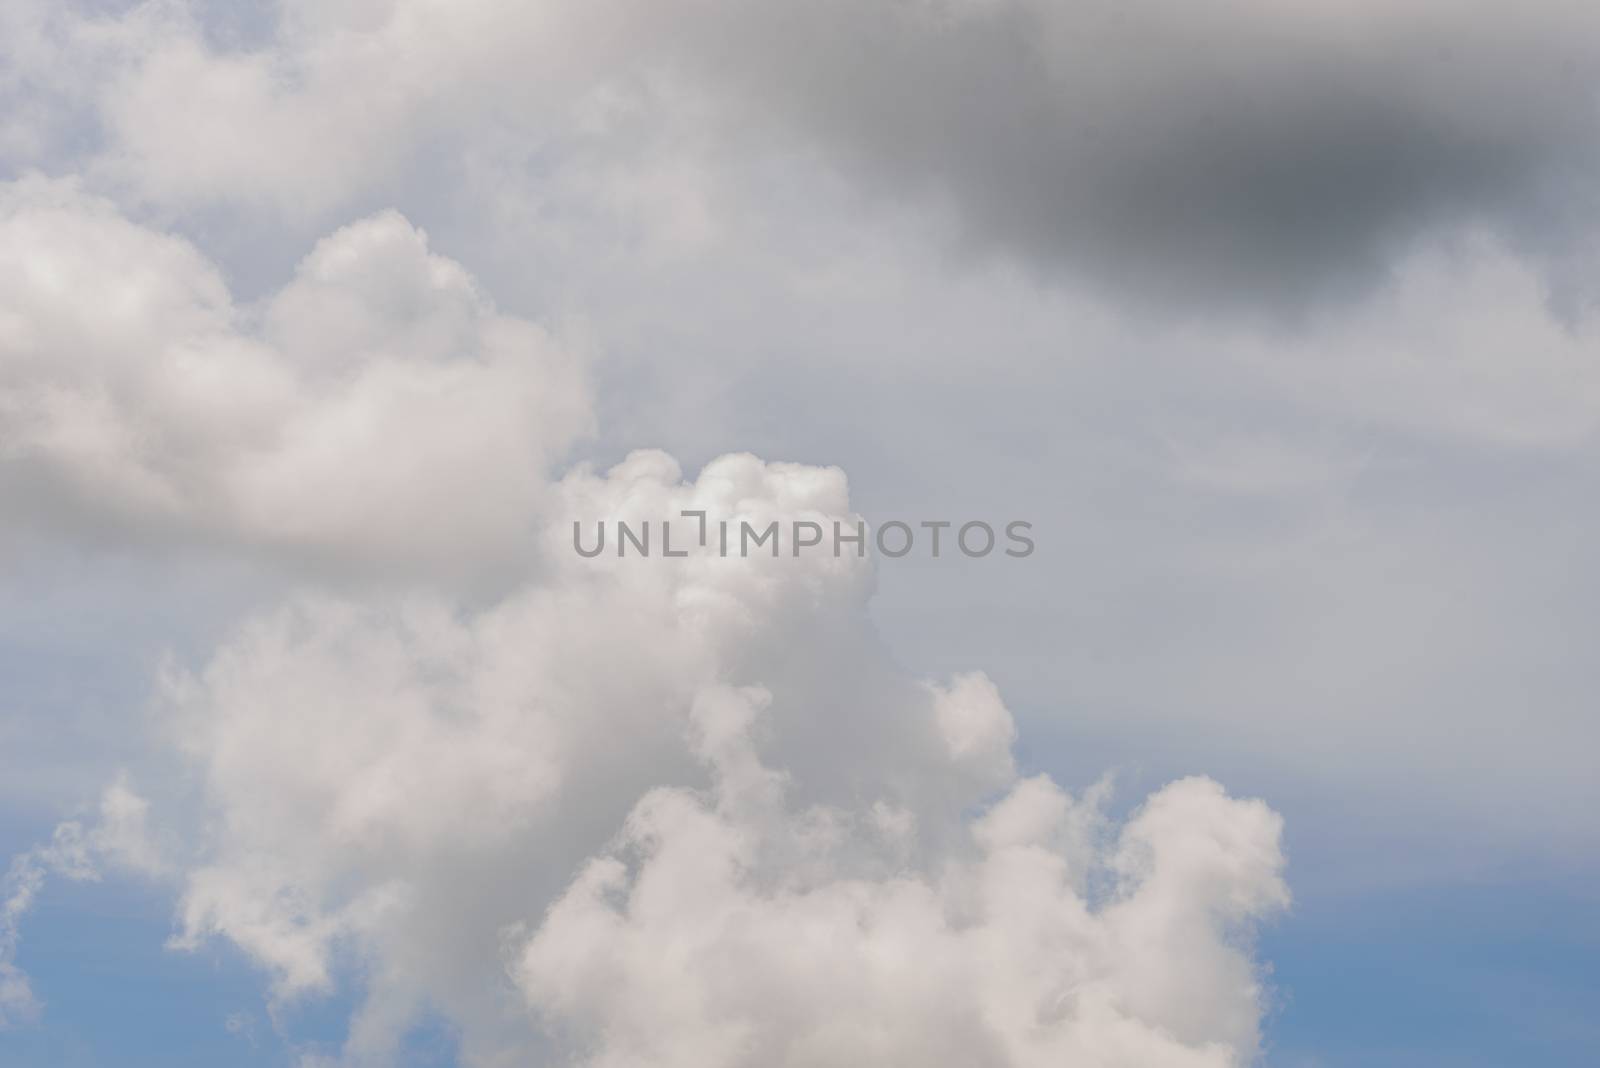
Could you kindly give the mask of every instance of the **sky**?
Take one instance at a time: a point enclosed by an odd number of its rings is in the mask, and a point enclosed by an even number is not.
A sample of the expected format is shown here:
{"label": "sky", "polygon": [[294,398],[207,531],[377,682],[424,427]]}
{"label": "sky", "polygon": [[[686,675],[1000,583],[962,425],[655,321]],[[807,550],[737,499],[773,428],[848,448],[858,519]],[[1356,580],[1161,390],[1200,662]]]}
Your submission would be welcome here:
{"label": "sky", "polygon": [[[881,1065],[1124,1068],[1591,1065],[1600,1053],[1596,662],[1600,361],[1594,243],[1600,148],[1600,8],[1575,0],[1469,10],[1445,1],[1089,0],[277,0],[0,0],[0,1065],[739,1068]],[[681,524],[684,510],[783,531],[779,555],[580,556],[572,524]],[[791,551],[789,531],[902,521],[919,533],[911,554]],[[1030,523],[1031,554],[930,554],[920,523]]]}

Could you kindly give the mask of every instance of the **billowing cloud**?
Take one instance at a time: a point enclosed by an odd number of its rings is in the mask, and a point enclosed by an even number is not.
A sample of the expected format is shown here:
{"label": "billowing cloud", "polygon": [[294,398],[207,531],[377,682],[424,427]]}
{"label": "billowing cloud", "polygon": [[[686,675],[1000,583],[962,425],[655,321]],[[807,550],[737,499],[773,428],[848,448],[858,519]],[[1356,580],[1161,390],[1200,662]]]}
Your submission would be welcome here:
{"label": "billowing cloud", "polygon": [[668,455],[642,451],[602,474],[581,467],[556,484],[534,581],[486,609],[463,608],[435,598],[302,599],[243,626],[204,668],[168,678],[167,728],[204,785],[195,802],[210,833],[195,843],[181,878],[180,946],[222,936],[240,946],[272,976],[278,999],[317,996],[358,961],[366,996],[341,1055],[351,1064],[384,1062],[418,1008],[429,1005],[459,1025],[467,1064],[519,1063],[536,1052],[605,1064],[984,1063],[1027,1065],[1074,1054],[1097,1064],[1244,1065],[1253,1057],[1265,997],[1246,939],[1254,923],[1285,905],[1278,818],[1259,802],[1236,802],[1202,779],[1173,784],[1113,835],[1094,797],[1076,801],[1047,779],[1021,777],[1010,754],[1015,727],[993,684],[980,673],[925,686],[894,667],[867,620],[874,562],[848,554],[726,556],[687,537],[687,557],[579,556],[571,544],[573,518],[658,522],[691,511],[733,523],[853,522],[842,472],[727,455],[687,481]]}
{"label": "billowing cloud", "polygon": [[[897,667],[869,619],[874,563],[847,553],[726,558],[699,544],[684,558],[580,557],[571,544],[572,521],[660,523],[693,511],[735,523],[855,523],[842,470],[723,454],[688,477],[670,454],[639,450],[605,471],[564,461],[593,420],[579,359],[538,324],[500,312],[468,273],[396,212],[370,215],[318,241],[283,287],[257,301],[237,301],[222,270],[192,243],[151,228],[77,181],[25,177],[0,188],[0,500],[34,525],[310,563],[295,576],[374,574],[389,581],[277,598],[161,679],[157,729],[193,776],[158,815],[192,832],[179,850],[125,865],[169,879],[177,899],[176,948],[227,939],[263,969],[280,1004],[360,986],[340,1058],[349,1065],[389,1063],[419,1013],[439,1012],[458,1029],[465,1063],[501,1066],[546,1056],[598,1065],[921,1064],[1243,1066],[1256,1056],[1265,996],[1249,933],[1287,902],[1278,817],[1261,802],[1230,799],[1210,780],[1184,779],[1155,793],[1119,826],[1104,813],[1102,789],[1081,798],[1018,767],[1012,713],[981,671],[927,682]],[[499,8],[289,6],[264,47],[222,45],[178,5],[148,4],[118,16],[27,22],[31,69],[91,53],[106,60],[107,80],[50,84],[62,107],[86,106],[107,131],[89,183],[154,205],[243,200],[312,212],[343,201],[438,133],[439,116],[526,82],[529,40],[567,59],[538,77],[576,78],[580,133],[599,91],[579,58],[644,56],[667,81],[717,34],[761,34],[768,11],[678,10],[696,40],[658,49],[655,17],[619,5],[582,27],[561,4],[502,28]],[[35,1008],[14,958],[17,926],[45,871],[32,853],[13,882],[0,967],[9,1010]],[[951,34],[980,14],[942,11]],[[397,47],[418,61],[387,79]]]}
{"label": "billowing cloud", "polygon": [[580,364],[562,345],[531,323],[498,313],[460,266],[428,250],[425,236],[394,212],[346,226],[317,245],[286,288],[256,306],[237,306],[218,270],[188,243],[134,224],[71,183],[28,179],[0,188],[0,493],[28,518],[64,517],[83,527],[193,540],[220,539],[342,561],[452,571],[508,562],[531,532],[545,465],[590,425]]}
{"label": "billowing cloud", "polygon": [[[332,659],[321,634],[270,655],[248,641],[231,647],[185,697],[191,754],[204,772],[216,830],[184,876],[181,946],[219,935],[235,942],[272,974],[280,999],[327,991],[339,961],[359,960],[367,999],[343,1051],[351,1064],[386,1058],[418,1006],[432,1005],[460,1025],[466,1063],[511,1063],[535,1050],[568,1050],[595,1064],[1055,1063],[1067,1055],[1095,1065],[1246,1065],[1253,1055],[1265,1000],[1257,967],[1238,939],[1284,904],[1278,818],[1260,803],[1231,801],[1210,781],[1187,780],[1154,795],[1117,836],[1107,837],[1093,801],[1074,801],[1047,779],[989,778],[963,764],[964,737],[941,729],[936,704],[907,689],[901,707],[817,701],[792,682],[780,691],[650,675],[664,665],[589,654],[587,686],[615,688],[615,705],[567,697],[581,667],[556,668],[531,619],[511,647],[491,640],[503,616],[443,643],[474,663],[467,678],[414,649],[389,648],[387,631],[343,637]],[[845,748],[856,721],[881,715],[899,728],[871,758]],[[836,734],[845,775],[805,748],[813,730]],[[563,619],[583,632],[601,624],[562,597]],[[507,1012],[506,954],[527,1018]],[[489,696],[523,660],[521,688]],[[375,654],[400,681],[375,679]],[[737,659],[724,632],[716,660]]]}
{"label": "billowing cloud", "polygon": [[[1066,781],[1134,751],[1163,779],[1224,767],[1292,813],[1324,892],[1536,856],[1569,864],[1591,853],[1594,658],[1582,652],[1596,603],[1585,581],[1600,384],[1584,298],[1592,295],[1600,14],[1590,0],[1532,0],[1512,14],[1439,1],[1031,0],[288,0],[256,7],[217,0],[6,0],[0,12],[0,551],[7,572],[0,724],[6,794],[63,793],[60,752],[97,769],[138,752],[162,769],[149,818],[171,833],[156,851],[134,794],[14,860],[0,892],[0,1025],[36,1016],[23,918],[50,881],[138,871],[172,889],[177,950],[232,943],[267,975],[273,1007],[355,990],[343,1049],[296,1049],[305,1066],[394,1064],[416,1019],[443,1018],[470,1065],[1245,1065],[1258,1060],[1268,988],[1250,933],[1287,903],[1278,816],[1201,778],[1180,778],[1125,810]],[[836,557],[580,559],[570,545],[573,519],[658,523],[690,508],[737,521],[853,521],[852,508],[1025,515],[1049,533],[1026,568],[895,570],[878,604],[872,563]],[[145,655],[170,637],[180,650],[156,687],[157,755],[132,745]],[[610,359],[587,367],[568,321]],[[768,462],[736,448],[849,466]]]}
{"label": "billowing cloud", "polygon": [[531,1005],[572,1038],[580,1063],[597,1066],[970,1065],[1226,1066],[1252,1062],[1262,1001],[1259,976],[1229,935],[1285,903],[1276,816],[1258,802],[1234,802],[1209,780],[1184,780],[1161,790],[1110,839],[1094,800],[1074,800],[1046,778],[1020,780],[967,827],[972,840],[932,871],[903,862],[916,834],[876,810],[788,809],[784,776],[760,763],[749,736],[768,697],[761,690],[704,694],[691,717],[714,784],[708,796],[676,788],[654,790],[636,805],[614,850],[588,864],[521,952],[514,972]]}

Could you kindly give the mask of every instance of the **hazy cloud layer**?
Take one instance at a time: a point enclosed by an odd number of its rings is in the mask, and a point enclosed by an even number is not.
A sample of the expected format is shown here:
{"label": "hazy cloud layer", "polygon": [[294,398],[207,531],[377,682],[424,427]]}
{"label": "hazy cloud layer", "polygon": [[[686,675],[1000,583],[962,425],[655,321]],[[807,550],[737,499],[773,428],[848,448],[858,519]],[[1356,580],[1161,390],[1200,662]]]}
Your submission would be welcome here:
{"label": "hazy cloud layer", "polygon": [[1529,4],[1513,18],[1443,2],[1276,3],[1240,0],[1219,4],[937,0],[886,4],[686,4],[684,19],[702,69],[733,80],[755,97],[759,122],[783,114],[888,197],[929,189],[946,194],[974,242],[1022,254],[1047,267],[1066,264],[1078,278],[1143,298],[1164,312],[1207,304],[1274,306],[1377,286],[1390,257],[1435,228],[1479,222],[1557,258],[1582,247],[1563,231],[1589,227],[1596,151],[1600,17],[1590,4],[1565,0]]}
{"label": "hazy cloud layer", "polygon": [[216,200],[275,206],[294,215],[335,205],[430,156],[481,159],[503,130],[542,151],[603,134],[625,100],[710,118],[743,145],[818,152],[883,200],[942,200],[975,247],[1003,251],[1171,313],[1212,304],[1279,310],[1379,286],[1388,261],[1418,238],[1465,225],[1483,225],[1551,270],[1569,307],[1592,295],[1587,241],[1594,204],[1600,16],[1584,0],[1538,0],[1511,17],[1436,0],[1326,4],[1047,3],[1040,0],[898,0],[880,4],[699,1],[524,4],[390,2],[354,5],[289,3],[246,33],[218,12],[175,3],[138,4],[117,16],[74,16],[40,4],[15,9],[8,46],[25,102],[7,135],[17,158],[58,159],[65,127],[104,130],[94,172],[172,205]]}

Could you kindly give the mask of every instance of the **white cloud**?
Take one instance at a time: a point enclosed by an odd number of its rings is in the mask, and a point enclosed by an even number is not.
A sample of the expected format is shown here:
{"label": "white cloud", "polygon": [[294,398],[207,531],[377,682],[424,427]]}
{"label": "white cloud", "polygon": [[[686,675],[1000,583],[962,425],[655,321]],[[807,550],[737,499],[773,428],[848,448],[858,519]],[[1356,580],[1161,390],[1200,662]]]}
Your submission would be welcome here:
{"label": "white cloud", "polygon": [[286,288],[258,306],[236,306],[219,272],[189,244],[134,224],[69,182],[26,179],[0,188],[0,490],[30,519],[53,516],[81,526],[266,547],[345,564],[457,573],[514,564],[539,506],[543,467],[590,426],[579,361],[538,326],[497,312],[458,265],[429,251],[425,236],[392,211],[350,225],[320,242]]}
{"label": "white cloud", "polygon": [[[1544,0],[1515,19],[1467,17],[1447,3],[1054,5],[1027,0],[879,4],[284,2],[232,38],[221,5],[160,0],[102,11],[22,0],[0,6],[0,163],[81,176],[0,186],[0,509],[48,532],[266,556],[345,591],[265,606],[166,689],[163,726],[197,774],[192,842],[173,860],[136,832],[143,803],[115,800],[99,839],[72,832],[14,870],[0,942],[0,1019],[37,1009],[16,964],[17,923],[48,871],[85,876],[110,862],[175,879],[180,947],[227,937],[271,973],[277,998],[312,997],[354,972],[365,985],[344,1054],[381,1065],[418,1011],[437,1009],[459,1025],[471,1064],[583,1058],[598,1064],[940,1063],[1247,1064],[1257,1048],[1263,990],[1246,933],[1285,901],[1275,815],[1190,778],[1159,791],[1121,827],[1043,777],[1019,778],[1013,718],[982,672],[928,684],[899,669],[866,617],[874,571],[848,559],[576,561],[567,538],[574,516],[660,520],[688,507],[755,520],[846,517],[853,506],[842,471],[722,455],[689,480],[666,452],[560,474],[565,453],[593,422],[579,358],[531,320],[499,311],[470,273],[395,212],[369,215],[318,242],[281,290],[240,300],[281,251],[332,219],[398,201],[523,311],[576,306],[633,361],[610,364],[608,408],[645,412],[604,447],[668,437],[695,459],[761,439],[766,454],[841,457],[919,506],[980,498],[1054,511],[1053,556],[962,599],[928,580],[894,640],[949,670],[985,641],[1011,662],[1006,692],[1189,764],[1216,755],[1345,796],[1353,783],[1404,782],[1353,805],[1371,835],[1448,798],[1540,835],[1583,821],[1591,671],[1570,640],[1589,622],[1576,567],[1591,524],[1565,501],[1457,511],[1424,493],[1477,469],[1395,477],[1423,449],[1482,451],[1529,467],[1584,455],[1600,414],[1591,329],[1571,311],[1594,171],[1593,5]],[[1280,333],[1194,320],[1170,331],[970,263],[973,246],[1170,306],[1293,305],[1315,292],[1370,289],[1364,304],[1321,305]],[[948,207],[963,271],[884,224],[884,203]],[[1465,227],[1488,237],[1404,255],[1414,239]]]}
{"label": "white cloud", "polygon": [[27,976],[15,964],[21,921],[30,909],[44,881],[44,872],[29,854],[13,859],[3,883],[5,898],[0,905],[0,1031],[16,1027],[36,1019],[41,1008]]}
{"label": "white cloud", "polygon": [[[1225,1066],[1252,1062],[1263,995],[1251,960],[1228,940],[1230,931],[1285,904],[1277,818],[1258,802],[1234,802],[1206,779],[1177,782],[1152,797],[1112,841],[1100,842],[1099,813],[1042,778],[1022,780],[970,826],[975,845],[923,870],[887,863],[870,823],[845,810],[787,808],[782,777],[759,763],[748,737],[766,695],[748,692],[705,695],[695,719],[717,721],[715,744],[701,745],[715,785],[708,795],[668,787],[649,793],[630,813],[619,845],[589,863],[521,951],[514,971],[530,1002],[580,1051],[577,1062],[592,1066],[969,1065]],[[1109,871],[1119,881],[1096,896],[1084,888]],[[745,713],[728,724],[727,704]]]}
{"label": "white cloud", "polygon": [[[800,1034],[831,1035],[802,997],[825,967],[847,972],[855,999],[901,1022],[882,1056],[917,1057],[919,1020],[970,1024],[951,1050],[997,1049],[1014,1064],[1066,1052],[1107,1062],[1242,1063],[1255,1046],[1261,994],[1249,955],[1227,948],[1230,928],[1275,907],[1276,852],[1259,806],[1226,804],[1191,782],[1159,795],[1109,848],[1084,807],[1043,782],[1016,782],[1011,717],[981,674],[924,687],[892,667],[865,617],[875,575],[852,560],[574,560],[568,521],[577,516],[660,520],[688,507],[755,520],[846,517],[851,507],[843,472],[726,455],[686,482],[671,456],[642,451],[604,474],[582,467],[551,483],[552,463],[591,419],[574,359],[531,323],[500,314],[461,265],[430,252],[424,236],[392,212],[365,219],[321,241],[284,288],[256,304],[236,304],[219,270],[190,245],[134,223],[73,185],[29,179],[6,188],[1,245],[5,498],[30,520],[289,553],[357,571],[376,564],[401,581],[489,569],[512,574],[487,607],[424,597],[301,598],[238,629],[201,672],[174,678],[172,730],[202,776],[209,833],[184,860],[178,946],[226,936],[269,970],[283,999],[328,990],[348,953],[369,986],[346,1052],[381,1061],[419,1005],[437,1005],[461,1024],[471,1061],[524,1057],[617,1012],[616,1034],[743,1034],[763,1056],[813,1056]],[[1478,302],[1515,297],[1516,323],[1543,342],[1524,374],[1496,362],[1520,334],[1473,331],[1440,345],[1458,277],[1434,261],[1374,312],[1310,351],[1280,352],[1199,332],[1188,336],[1262,393],[1300,390],[1308,407],[1357,411],[1411,431],[1561,449],[1586,440],[1593,408],[1585,371],[1570,360],[1583,342],[1546,317],[1535,275],[1520,266],[1471,281]],[[540,916],[551,901],[610,911],[617,953],[649,958],[666,926],[615,899],[676,871],[663,843],[597,901],[565,881],[641,819],[640,796],[677,798],[684,833],[778,850],[762,872],[734,869],[710,890],[704,952],[740,954],[793,1008],[788,1016],[702,989],[695,1004],[638,1009],[658,980],[646,969],[617,979],[638,997],[610,1007],[594,989],[556,984],[530,948],[523,990],[556,1037],[506,1015],[505,932],[521,928],[543,947],[572,933]],[[892,922],[904,904],[930,950],[930,981],[979,964],[973,944],[1016,934],[946,914],[947,894],[970,906],[991,867],[1043,834],[1064,873],[1039,891],[1047,915],[1080,901],[1095,950],[1064,949],[1087,986],[1042,1016],[1012,1016],[945,990],[909,991],[903,1003],[843,946],[820,962],[793,962],[777,947],[718,943],[723,918],[749,915],[755,924]],[[1343,476],[1345,464],[1261,461],[1248,446],[1203,457],[1200,482],[1266,493]],[[770,694],[768,711],[712,731],[745,760],[738,790],[718,771],[735,757],[705,750],[708,701],[730,683]],[[859,1018],[845,1014],[817,1058],[878,1055]],[[1034,1006],[1057,974],[1012,974],[988,960],[997,987]],[[1083,391],[1146,388],[1082,358]],[[784,798],[757,827],[727,806],[745,796]],[[1363,351],[1384,338],[1412,355],[1403,372]],[[708,1051],[684,1041],[689,1056],[741,1061],[746,1044]],[[1122,879],[1122,898],[1097,898],[1094,873]],[[1437,389],[1464,365],[1465,406]],[[1188,714],[1188,699],[1169,693],[1165,715]],[[1543,400],[1558,402],[1559,420],[1534,417]],[[1112,689],[1090,670],[1076,685]],[[1160,847],[1138,829],[1160,821]],[[1375,391],[1363,376],[1400,376]]]}
{"label": "white cloud", "polygon": [[[1015,728],[990,680],[973,673],[944,686],[920,686],[891,666],[865,617],[873,564],[850,555],[720,557],[712,543],[683,559],[581,558],[571,548],[571,517],[658,520],[692,508],[731,520],[851,519],[840,472],[724,456],[688,482],[664,453],[637,453],[602,475],[581,469],[557,485],[536,581],[484,610],[462,610],[436,600],[300,601],[245,626],[199,674],[175,674],[169,685],[170,728],[201,776],[208,834],[185,869],[179,945],[225,936],[271,972],[280,999],[325,991],[344,956],[361,961],[367,996],[344,1053],[352,1064],[388,1056],[416,1005],[435,1005],[459,1025],[468,1064],[514,1063],[534,1050],[586,1049],[591,1027],[612,1037],[595,1063],[727,1064],[903,1061],[949,1045],[945,1022],[962,1032],[950,1056],[983,1050],[1018,1066],[1075,1051],[1100,1063],[1245,1064],[1254,1050],[1261,1003],[1255,967],[1230,934],[1283,903],[1276,818],[1258,803],[1228,802],[1212,784],[1179,783],[1150,801],[1112,848],[1102,848],[1093,803],[1074,802],[1045,780],[1019,780],[1009,751]],[[664,897],[606,920],[595,912],[632,881],[606,846],[618,829],[644,850],[636,884]],[[531,1011],[507,1015],[506,942],[531,937],[515,969]],[[755,941],[721,944],[719,931],[744,916]],[[705,959],[658,952],[678,934]],[[662,987],[671,961],[700,971]],[[801,929],[792,960],[773,940]],[[989,977],[978,1000],[961,973]],[[1090,909],[1093,883],[1116,884]]]}

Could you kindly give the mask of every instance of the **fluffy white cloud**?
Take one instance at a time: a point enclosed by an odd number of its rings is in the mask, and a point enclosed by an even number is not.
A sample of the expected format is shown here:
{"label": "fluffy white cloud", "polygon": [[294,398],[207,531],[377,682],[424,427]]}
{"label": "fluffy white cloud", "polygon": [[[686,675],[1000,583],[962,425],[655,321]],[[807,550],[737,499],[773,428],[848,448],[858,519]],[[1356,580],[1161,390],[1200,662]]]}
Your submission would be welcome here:
{"label": "fluffy white cloud", "polygon": [[[161,812],[194,832],[175,858],[133,845],[120,863],[175,880],[180,947],[229,938],[271,974],[278,999],[312,997],[352,978],[364,988],[344,1059],[382,1065],[421,1009],[456,1022],[469,1064],[1249,1064],[1264,997],[1247,931],[1285,901],[1275,815],[1192,778],[1160,790],[1123,823],[1018,767],[1012,718],[987,674],[924,683],[897,668],[867,618],[874,570],[850,558],[578,560],[570,520],[660,520],[688,507],[755,521],[847,518],[852,503],[841,471],[723,455],[689,479],[664,452],[555,475],[592,420],[578,358],[529,319],[506,314],[399,214],[373,214],[318,242],[284,287],[258,300],[238,298],[338,220],[398,202],[524,315],[574,309],[627,356],[606,367],[604,411],[626,415],[602,455],[665,439],[695,460],[733,448],[848,459],[883,504],[1028,507],[1053,522],[1051,554],[1024,573],[940,574],[888,607],[903,652],[936,673],[985,662],[1020,709],[1075,714],[1077,760],[1099,733],[1181,769],[1222,760],[1336,800],[1339,820],[1428,832],[1412,863],[1437,868],[1437,805],[1500,843],[1589,830],[1592,666],[1571,637],[1592,629],[1581,564],[1594,520],[1578,506],[1600,408],[1591,329],[1577,314],[1594,188],[1596,9],[1584,0],[1538,0],[1512,19],[1438,2],[1060,4],[1043,0],[370,2],[60,4],[0,4],[0,173],[79,174],[0,185],[0,506],[9,525],[270,558],[342,590],[267,606],[165,683],[163,729],[195,773],[196,795]],[[80,877],[112,863],[109,841],[73,832],[14,864],[0,936],[0,1020],[37,1010],[16,958],[19,920],[49,873]],[[1054,279],[1062,269],[1120,298],[1107,303],[972,264],[995,248]],[[1205,311],[1237,304],[1306,313],[1268,332]],[[1130,295],[1197,318],[1133,323],[1118,306]],[[928,233],[960,235],[961,271],[940,260]]]}
{"label": "fluffy white cloud", "polygon": [[[712,519],[851,521],[842,473],[729,455],[686,482],[669,456],[640,452],[602,475],[581,469],[558,484],[536,582],[477,612],[415,597],[381,604],[307,599],[243,627],[203,671],[169,680],[170,730],[201,775],[208,834],[185,867],[180,945],[222,935],[269,969],[282,999],[328,989],[342,959],[360,959],[368,997],[343,1054],[352,1063],[384,1060],[417,1005],[435,1005],[459,1024],[469,1064],[520,1063],[534,1050],[591,1050],[597,1064],[910,1063],[1036,1063],[1074,1053],[1096,1064],[1243,1065],[1253,1054],[1262,1002],[1255,965],[1230,939],[1284,902],[1276,815],[1194,780],[1157,794],[1108,846],[1093,802],[1074,802],[1045,779],[1019,779],[1009,751],[1015,728],[993,685],[979,673],[943,686],[921,686],[892,667],[866,619],[873,563],[850,555],[720,557],[714,537],[682,559],[577,555],[570,540],[572,519],[658,520],[701,509]],[[508,1014],[507,951],[528,1008]]]}
{"label": "fluffy white cloud", "polygon": [[578,1062],[593,1066],[966,1065],[1229,1066],[1252,1062],[1262,1001],[1259,979],[1247,955],[1227,940],[1243,924],[1285,904],[1277,817],[1258,802],[1233,801],[1207,779],[1184,780],[1159,791],[1108,842],[1094,801],[1075,801],[1046,778],[1021,780],[969,825],[973,847],[921,868],[896,860],[901,843],[863,812],[786,807],[784,776],[762,765],[748,736],[767,698],[762,690],[704,693],[693,716],[714,784],[709,794],[666,788],[650,792],[630,813],[619,845],[587,865],[521,952],[515,973],[529,1001],[581,1051]]}
{"label": "fluffy white cloud", "polygon": [[[196,774],[196,794],[167,814],[195,833],[171,859],[133,850],[123,863],[170,877],[179,889],[177,947],[226,937],[270,973],[276,999],[314,997],[355,973],[364,993],[341,1055],[350,1063],[385,1064],[419,1010],[441,1011],[459,1027],[467,1063],[515,1065],[544,1054],[611,1064],[908,1063],[1243,1065],[1254,1056],[1263,1001],[1257,968],[1241,937],[1285,901],[1276,816],[1198,779],[1173,784],[1114,833],[1097,806],[1017,771],[1012,717],[983,673],[925,684],[897,668],[868,619],[874,567],[852,555],[583,559],[571,548],[572,520],[660,522],[692,509],[735,523],[854,522],[843,472],[732,454],[707,463],[691,481],[668,454],[638,451],[611,469],[551,473],[592,420],[578,360],[535,324],[499,312],[466,272],[396,213],[374,215],[322,239],[278,292],[245,304],[195,245],[145,226],[75,182],[24,178],[0,190],[0,500],[35,524],[159,542],[204,543],[394,579],[390,592],[296,596],[237,627],[202,667],[167,675],[161,729]],[[493,55],[444,8],[288,9],[284,51],[219,51],[176,6],[143,5],[127,17],[28,38],[40,49],[102,49],[117,57],[103,183],[126,179],[159,201],[217,195],[312,206],[336,201],[395,158],[426,89],[471,67],[470,92],[505,76],[523,38],[508,31]],[[0,978],[13,1011],[31,1008],[10,919]],[[428,56],[374,98],[394,47]],[[43,877],[32,860],[12,888],[20,917]]]}
{"label": "fluffy white cloud", "polygon": [[0,188],[0,491],[30,520],[53,515],[81,524],[170,537],[229,540],[358,564],[455,571],[508,564],[533,530],[544,465],[590,425],[579,361],[539,327],[497,312],[458,264],[429,252],[425,236],[392,212],[347,226],[318,244],[283,290],[258,305],[236,305],[218,271],[189,244],[137,225],[71,183],[26,179]]}

